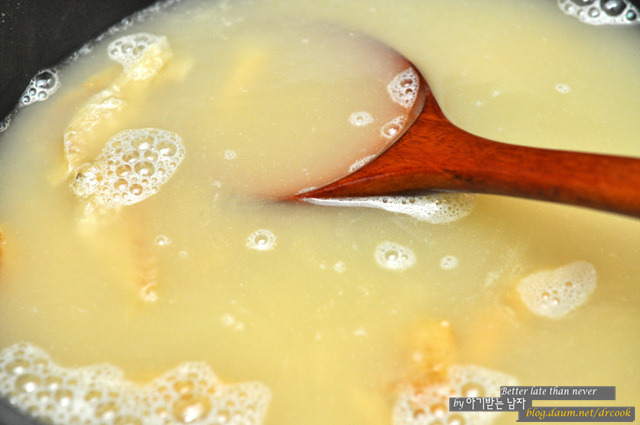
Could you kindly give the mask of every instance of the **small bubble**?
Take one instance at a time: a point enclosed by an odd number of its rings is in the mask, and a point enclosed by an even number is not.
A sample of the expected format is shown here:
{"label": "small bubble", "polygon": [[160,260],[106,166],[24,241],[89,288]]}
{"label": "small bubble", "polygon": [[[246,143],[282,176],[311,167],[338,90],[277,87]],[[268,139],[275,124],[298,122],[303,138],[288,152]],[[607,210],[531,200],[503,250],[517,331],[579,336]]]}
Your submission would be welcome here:
{"label": "small bubble", "polygon": [[593,7],[588,10],[588,16],[592,18],[597,18],[600,14],[600,10],[594,7]]}
{"label": "small bubble", "polygon": [[396,243],[385,241],[378,245],[374,253],[374,257],[379,265],[384,268],[391,270],[396,270],[398,271],[407,269],[414,265],[416,261],[415,254],[410,250]]}
{"label": "small bubble", "polygon": [[164,235],[160,235],[155,238],[155,244],[158,246],[167,246],[171,244],[173,242],[172,241],[168,236]]}
{"label": "small bubble", "polygon": [[349,118],[349,122],[355,126],[361,127],[369,124],[373,122],[373,118],[370,113],[363,111],[359,112],[355,112],[351,114]]}
{"label": "small bubble", "polygon": [[570,92],[570,86],[564,83],[560,83],[555,86],[556,91],[557,91],[562,94],[566,94]]}
{"label": "small bubble", "polygon": [[415,420],[421,421],[426,417],[426,413],[423,409],[419,408],[418,408],[414,410],[413,415]]}
{"label": "small bubble", "polygon": [[456,413],[451,415],[450,415],[447,421],[447,425],[463,425],[465,424],[465,420],[463,416],[460,414]]}
{"label": "small bubble", "polygon": [[61,390],[56,391],[55,395],[54,397],[56,401],[60,406],[65,407],[70,406],[74,396],[74,394],[69,390],[59,389]]}
{"label": "small bubble", "polygon": [[186,381],[182,380],[184,381],[179,381],[175,383],[174,382],[173,389],[179,394],[186,394],[192,392],[194,389],[194,383],[191,381]]}
{"label": "small bubble", "polygon": [[433,416],[438,417],[442,417],[446,414],[447,410],[447,408],[444,404],[440,403],[435,403],[430,406],[430,411]]}
{"label": "small bubble", "polygon": [[276,238],[274,234],[269,230],[265,229],[261,229],[251,234],[247,240],[246,244],[248,248],[258,250],[264,251],[273,249],[276,244]]}
{"label": "small bubble", "polygon": [[18,359],[10,363],[5,366],[5,370],[10,374],[20,375],[24,373],[29,368],[30,364],[29,362],[23,359]]}
{"label": "small bubble", "polygon": [[49,402],[50,396],[49,392],[45,391],[41,391],[36,394],[36,399],[39,403],[44,404]]}
{"label": "small bubble", "polygon": [[237,155],[238,154],[234,151],[229,149],[224,151],[224,158],[227,160],[231,160],[236,159]]}
{"label": "small bubble", "polygon": [[627,6],[624,1],[620,0],[600,0],[600,6],[603,11],[610,16],[617,16],[621,14],[625,10]]}
{"label": "small bubble", "polygon": [[51,376],[45,379],[45,387],[49,388],[51,390],[57,390],[60,386],[62,384],[62,380],[60,377],[56,376]]}
{"label": "small bubble", "polygon": [[131,164],[137,162],[139,155],[140,154],[136,151],[137,152],[128,152],[123,155],[122,158],[123,161]]}
{"label": "small bubble", "polygon": [[156,143],[156,149],[158,153],[162,156],[167,157],[171,157],[175,155],[177,151],[177,146],[173,143],[167,140],[161,140]]}
{"label": "small bubble", "polygon": [[135,164],[134,169],[137,174],[144,177],[146,176],[150,176],[155,173],[155,168],[153,164],[150,162],[146,161],[142,161]]}
{"label": "small bubble", "polygon": [[445,270],[451,270],[457,267],[459,261],[457,257],[450,255],[449,255],[442,258],[440,264],[441,268]]}
{"label": "small bubble", "polygon": [[157,161],[158,157],[158,156],[154,151],[150,150],[146,151],[143,154],[144,159],[148,161],[153,162]]}
{"label": "small bubble", "polygon": [[135,196],[139,196],[142,195],[143,191],[143,189],[141,185],[137,184],[132,184],[129,190],[131,194]]}
{"label": "small bubble", "polygon": [[23,392],[28,393],[35,391],[39,387],[41,383],[41,379],[37,375],[29,374],[24,374],[16,379],[15,384],[16,390]]}
{"label": "small bubble", "polygon": [[114,182],[114,189],[118,191],[126,191],[128,187],[128,182],[124,179],[120,178]]}
{"label": "small bubble", "polygon": [[114,402],[109,402],[97,406],[95,412],[96,416],[100,419],[106,421],[111,421],[119,410]]}
{"label": "small bubble", "polygon": [[173,415],[176,419],[185,424],[204,419],[209,413],[211,409],[211,403],[207,397],[190,394],[187,394],[182,396],[174,402],[172,407]]}
{"label": "small bubble", "polygon": [[116,170],[116,175],[120,177],[124,177],[128,176],[131,172],[132,169],[130,165],[126,164],[124,164],[119,166],[118,166]]}
{"label": "small bubble", "polygon": [[93,390],[86,392],[84,399],[86,400],[84,401],[91,402],[97,400],[101,397],[102,397],[102,393],[98,391]]}
{"label": "small bubble", "polygon": [[38,74],[35,78],[36,86],[40,88],[47,89],[52,89],[56,86],[57,82],[57,76],[50,71],[46,70]]}
{"label": "small bubble", "polygon": [[141,151],[150,149],[152,145],[154,140],[153,137],[149,136],[139,136],[134,139],[131,143],[132,147]]}
{"label": "small bubble", "polygon": [[473,382],[468,382],[462,386],[461,391],[463,397],[485,397],[485,391],[483,386],[477,383]]}
{"label": "small bubble", "polygon": [[404,126],[407,117],[402,116],[398,117],[387,123],[381,128],[381,135],[388,139],[392,139],[398,135],[401,130]]}
{"label": "small bubble", "polygon": [[224,409],[220,409],[222,410],[219,410],[216,418],[218,423],[221,424],[226,424],[230,419],[230,412]]}

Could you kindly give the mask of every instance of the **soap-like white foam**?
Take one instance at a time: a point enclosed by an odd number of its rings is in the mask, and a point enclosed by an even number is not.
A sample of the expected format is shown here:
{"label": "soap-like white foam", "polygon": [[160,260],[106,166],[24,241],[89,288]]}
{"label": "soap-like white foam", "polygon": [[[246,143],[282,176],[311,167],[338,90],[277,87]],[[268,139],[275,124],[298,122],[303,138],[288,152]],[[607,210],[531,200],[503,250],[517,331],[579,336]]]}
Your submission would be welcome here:
{"label": "soap-like white foam", "polygon": [[125,73],[130,75],[135,80],[141,80],[151,78],[163,65],[167,58],[171,56],[171,52],[166,36],[158,36],[146,33],[138,33],[121,37],[110,43],[107,49],[109,57],[122,65]]}
{"label": "soap-like white foam", "polygon": [[110,139],[96,161],[80,166],[70,184],[71,189],[77,196],[85,198],[90,197],[98,204],[109,207],[135,204],[158,192],[174,173],[184,157],[185,150],[178,135],[166,130],[150,128],[121,131]]}
{"label": "soap-like white foam", "polygon": [[0,133],[4,132],[5,130],[9,128],[12,118],[13,113],[10,113],[10,114],[0,121]]}
{"label": "soap-like white foam", "polygon": [[407,117],[403,115],[404,116],[399,116],[394,118],[390,121],[384,124],[380,130],[380,134],[386,139],[391,140],[398,136],[405,125]]}
{"label": "soap-like white foam", "polygon": [[416,256],[410,249],[396,243],[388,241],[384,241],[377,246],[374,252],[374,257],[378,265],[388,270],[401,271],[405,270],[416,264]]}
{"label": "soap-like white foam", "polygon": [[639,11],[632,3],[626,0],[558,0],[558,7],[566,14],[574,17],[585,23],[593,25],[619,25],[640,24]]}
{"label": "soap-like white foam", "polygon": [[408,109],[412,107],[417,97],[419,86],[419,78],[417,73],[411,66],[395,76],[391,82],[387,85],[387,90],[392,100],[403,107]]}
{"label": "soap-like white foam", "polygon": [[348,172],[352,173],[358,170],[366,165],[374,159],[377,155],[370,155],[366,157],[358,160],[356,160],[350,167]]}
{"label": "soap-like white foam", "polygon": [[160,235],[156,237],[154,241],[156,245],[160,247],[164,247],[169,245],[173,242],[172,241],[168,236],[164,235]]}
{"label": "soap-like white foam", "polygon": [[346,265],[344,261],[337,261],[333,266],[333,270],[338,273],[343,273],[347,270]]}
{"label": "soap-like white foam", "polygon": [[21,101],[22,106],[26,106],[35,102],[44,101],[56,92],[60,86],[59,78],[55,69],[46,69],[37,73],[31,80],[28,86],[22,96]]}
{"label": "soap-like white foam", "polygon": [[305,198],[305,201],[316,205],[346,207],[359,207],[374,208],[409,215],[421,221],[425,221],[434,224],[440,224],[454,222],[468,215],[473,211],[476,201],[476,195],[465,194],[441,193],[432,195],[418,196],[401,196],[367,197],[333,199]]}
{"label": "soap-like white foam", "polygon": [[487,412],[450,412],[448,408],[449,397],[500,397],[500,386],[514,386],[519,384],[514,377],[503,373],[474,365],[453,365],[449,367],[446,381],[422,388],[407,387],[400,394],[393,408],[393,425],[424,425],[447,424],[472,425],[487,425],[493,423],[499,414]]}
{"label": "soap-like white foam", "polygon": [[251,249],[262,251],[266,251],[275,248],[276,244],[276,237],[270,230],[266,229],[259,229],[253,233],[249,236],[246,242],[246,246]]}
{"label": "soap-like white foam", "polygon": [[358,127],[362,127],[367,125],[373,122],[374,120],[371,114],[365,111],[361,111],[359,112],[355,112],[351,114],[349,118],[349,122],[353,125]]}
{"label": "soap-like white foam", "polygon": [[224,151],[223,155],[225,160],[233,160],[237,158],[237,153],[234,151],[230,149],[228,149]]}
{"label": "soap-like white foam", "polygon": [[517,289],[524,303],[531,311],[537,315],[554,319],[559,319],[586,302],[591,293],[597,288],[597,274],[593,265],[585,261],[578,261],[550,271],[542,271],[523,278],[518,284]]}
{"label": "soap-like white foam", "polygon": [[261,383],[253,382],[230,385],[222,382],[205,363],[193,362],[182,364],[146,385],[138,385],[126,380],[121,370],[108,364],[76,368],[64,368],[54,363],[48,354],[36,346],[25,343],[17,343],[0,352],[0,395],[22,410],[45,422],[58,425],[94,423],[124,425],[158,425],[187,423],[194,424],[262,425],[271,395],[268,388]]}
{"label": "soap-like white foam", "polygon": [[242,331],[244,328],[244,323],[243,323],[239,321],[232,315],[228,313],[224,313],[220,318],[220,320],[225,326],[230,328],[236,331]]}
{"label": "soap-like white foam", "polygon": [[457,267],[459,262],[458,258],[452,255],[448,255],[448,256],[443,257],[440,262],[440,265],[442,269],[447,270],[451,270]]}

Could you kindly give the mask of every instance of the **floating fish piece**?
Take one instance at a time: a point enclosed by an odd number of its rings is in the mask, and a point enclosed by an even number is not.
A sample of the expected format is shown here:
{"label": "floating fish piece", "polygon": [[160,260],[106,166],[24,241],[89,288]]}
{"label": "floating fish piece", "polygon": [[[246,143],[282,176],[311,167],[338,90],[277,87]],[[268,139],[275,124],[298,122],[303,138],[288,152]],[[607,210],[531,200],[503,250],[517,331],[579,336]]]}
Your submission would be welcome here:
{"label": "floating fish piece", "polygon": [[123,71],[109,87],[96,94],[76,113],[67,127],[64,134],[64,145],[65,153],[68,163],[68,173],[72,173],[82,164],[86,161],[92,147],[102,141],[96,139],[94,132],[98,125],[113,117],[131,101],[145,93],[148,84],[173,55],[166,38],[144,33],[121,37],[111,43],[108,48],[109,56],[123,66]]}

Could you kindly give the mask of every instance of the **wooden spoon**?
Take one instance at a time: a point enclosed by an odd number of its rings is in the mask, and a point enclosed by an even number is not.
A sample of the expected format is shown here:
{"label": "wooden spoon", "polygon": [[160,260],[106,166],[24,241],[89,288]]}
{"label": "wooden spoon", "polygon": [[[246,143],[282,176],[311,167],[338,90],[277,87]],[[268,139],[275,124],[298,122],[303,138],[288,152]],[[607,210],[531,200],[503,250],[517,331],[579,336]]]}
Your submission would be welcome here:
{"label": "wooden spoon", "polygon": [[617,156],[523,147],[493,141],[473,135],[455,126],[445,117],[424,78],[420,77],[421,90],[410,114],[422,111],[415,122],[404,135],[380,156],[359,170],[326,186],[293,196],[288,199],[354,197],[377,196],[421,191],[450,191],[495,194],[569,204],[640,217],[640,159]]}

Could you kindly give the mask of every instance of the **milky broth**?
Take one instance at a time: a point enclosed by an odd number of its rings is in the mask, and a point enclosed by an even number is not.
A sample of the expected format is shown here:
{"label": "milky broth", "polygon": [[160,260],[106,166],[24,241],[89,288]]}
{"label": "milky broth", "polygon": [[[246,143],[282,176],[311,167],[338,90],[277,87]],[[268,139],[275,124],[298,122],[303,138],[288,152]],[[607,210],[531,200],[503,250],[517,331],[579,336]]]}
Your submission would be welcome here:
{"label": "milky broth", "polygon": [[[562,13],[554,1],[471,1],[305,1],[251,0],[211,2],[185,0],[166,7],[129,28],[109,36],[58,74],[60,88],[45,101],[32,103],[18,113],[0,139],[0,395],[57,423],[149,423],[382,424],[407,425],[463,420],[467,423],[513,423],[516,414],[450,416],[437,402],[444,390],[467,396],[471,387],[490,392],[503,385],[616,385],[616,405],[634,405],[640,398],[640,223],[635,219],[576,208],[493,196],[442,195],[420,198],[352,200],[339,206],[278,202],[270,197],[318,185],[322,178],[334,179],[389,144],[380,129],[407,111],[390,97],[389,83],[407,68],[369,39],[376,38],[409,58],[427,78],[444,112],[455,124],[478,135],[510,143],[640,156],[640,82],[636,77],[640,62],[637,27],[592,27]],[[99,197],[121,177],[118,170],[134,150],[137,156],[130,168],[149,160],[155,173],[164,163],[165,176],[136,174],[141,192],[127,203]],[[109,58],[109,44],[120,37],[142,33],[165,38],[169,51],[159,42],[125,67]],[[65,156],[65,136],[79,142],[81,155]],[[177,161],[153,159],[169,149],[185,154]],[[127,136],[145,128],[148,146]],[[158,134],[172,142],[163,152]]]}

